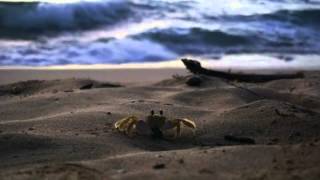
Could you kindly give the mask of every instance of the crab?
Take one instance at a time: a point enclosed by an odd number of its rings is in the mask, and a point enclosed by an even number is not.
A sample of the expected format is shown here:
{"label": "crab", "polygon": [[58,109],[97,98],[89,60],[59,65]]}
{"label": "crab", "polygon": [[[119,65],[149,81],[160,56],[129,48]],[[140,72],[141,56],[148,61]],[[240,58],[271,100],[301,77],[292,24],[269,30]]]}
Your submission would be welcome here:
{"label": "crab", "polygon": [[114,124],[115,129],[126,134],[130,136],[135,132],[140,135],[152,135],[152,137],[158,138],[162,138],[163,136],[164,131],[176,128],[176,132],[174,136],[175,137],[180,136],[181,134],[181,126],[182,124],[192,129],[195,134],[196,126],[195,122],[189,119],[185,118],[178,118],[170,120],[165,116],[162,110],[160,110],[159,115],[156,115],[154,111],[152,110],[145,120],[139,120],[138,117],[134,116],[129,116],[122,119],[118,121]]}

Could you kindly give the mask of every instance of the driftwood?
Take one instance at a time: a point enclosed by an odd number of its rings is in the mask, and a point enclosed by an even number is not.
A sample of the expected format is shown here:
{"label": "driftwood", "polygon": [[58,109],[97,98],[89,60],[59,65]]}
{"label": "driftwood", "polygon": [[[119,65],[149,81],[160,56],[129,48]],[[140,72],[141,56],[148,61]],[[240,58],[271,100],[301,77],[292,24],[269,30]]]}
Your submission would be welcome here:
{"label": "driftwood", "polygon": [[182,61],[186,67],[191,73],[196,74],[200,74],[204,75],[213,76],[229,80],[235,80],[245,82],[264,82],[281,79],[288,79],[303,78],[304,74],[302,73],[288,74],[271,74],[267,75],[261,74],[249,74],[231,73],[203,68],[199,62],[195,60],[186,59],[182,59]]}

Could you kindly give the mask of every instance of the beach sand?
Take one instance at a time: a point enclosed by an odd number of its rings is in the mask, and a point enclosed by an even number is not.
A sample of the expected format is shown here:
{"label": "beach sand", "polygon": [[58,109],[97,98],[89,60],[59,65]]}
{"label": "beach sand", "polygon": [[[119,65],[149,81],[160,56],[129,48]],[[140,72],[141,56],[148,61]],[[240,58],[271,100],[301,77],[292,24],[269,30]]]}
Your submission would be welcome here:
{"label": "beach sand", "polygon": [[[183,69],[151,69],[129,70],[120,70],[43,71],[29,70],[1,70],[0,105],[0,179],[162,179],[273,179],[302,179],[315,180],[320,178],[320,72],[307,72],[304,79],[279,80],[263,83],[251,83],[229,82],[213,77],[198,77],[202,82],[200,86],[192,87],[185,84],[191,76]],[[154,139],[148,136],[137,136],[129,137],[119,133],[113,129],[114,122],[126,116],[134,114],[143,119],[152,110],[164,110],[164,114],[170,118],[183,117],[193,119],[197,125],[195,137],[188,128],[183,128],[182,136],[175,139]]]}

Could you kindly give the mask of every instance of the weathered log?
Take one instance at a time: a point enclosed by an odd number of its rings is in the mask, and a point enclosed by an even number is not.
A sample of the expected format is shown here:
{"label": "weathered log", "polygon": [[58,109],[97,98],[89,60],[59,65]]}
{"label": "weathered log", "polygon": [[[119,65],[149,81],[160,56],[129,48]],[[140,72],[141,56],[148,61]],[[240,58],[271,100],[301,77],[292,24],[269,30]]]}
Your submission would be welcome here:
{"label": "weathered log", "polygon": [[232,73],[214,70],[203,68],[201,65],[201,63],[195,60],[187,59],[183,59],[181,60],[189,71],[194,74],[200,74],[204,75],[213,76],[229,80],[234,80],[244,82],[265,82],[275,80],[283,79],[287,79],[304,78],[304,73],[286,74],[246,74]]}

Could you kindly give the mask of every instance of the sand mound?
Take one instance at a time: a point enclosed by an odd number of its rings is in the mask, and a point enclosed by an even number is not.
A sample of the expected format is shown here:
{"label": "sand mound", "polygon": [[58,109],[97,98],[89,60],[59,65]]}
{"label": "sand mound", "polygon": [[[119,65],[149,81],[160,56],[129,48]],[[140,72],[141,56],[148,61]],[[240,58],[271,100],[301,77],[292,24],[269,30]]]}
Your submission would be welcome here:
{"label": "sand mound", "polygon": [[294,179],[317,179],[319,176],[319,169],[318,164],[320,156],[316,155],[320,153],[319,145],[315,145],[311,150],[309,145],[300,145],[288,146],[270,145],[271,146],[258,145],[254,146],[241,146],[223,147],[211,149],[206,148],[156,152],[131,153],[113,157],[91,161],[83,161],[79,164],[49,165],[23,170],[6,174],[14,179],[33,179],[38,178],[61,179],[70,179],[74,177],[81,179],[85,177],[94,179],[104,177],[104,179],[187,179],[222,179],[275,179],[279,180]]}
{"label": "sand mound", "polygon": [[294,79],[289,81],[287,80],[279,80],[270,82],[265,84],[265,87],[267,87],[278,91],[284,93],[288,93],[300,95],[307,95],[317,97],[319,97],[320,93],[320,79],[318,74],[314,73],[309,73],[311,74],[307,74],[307,78],[303,79]]}
{"label": "sand mound", "polygon": [[159,82],[155,84],[156,86],[169,87],[180,86],[200,88],[204,88],[208,87],[212,88],[214,87],[216,88],[229,86],[229,84],[224,80],[218,78],[201,75],[192,75],[184,76],[174,75],[171,79],[167,79]]}
{"label": "sand mound", "polygon": [[278,91],[277,89],[266,88],[262,87],[249,87],[249,90],[255,94],[262,99],[278,100],[280,101],[289,102],[292,104],[296,104],[305,108],[320,112],[320,100],[319,96],[312,96],[305,94],[295,94]]}
{"label": "sand mound", "polygon": [[214,142],[218,138],[223,139],[222,143],[228,142],[237,143],[243,143],[240,141],[235,140],[233,141],[225,137],[231,135],[237,137],[246,137],[252,139],[257,144],[278,144],[276,143],[286,144],[299,143],[307,141],[312,141],[316,139],[320,140],[320,133],[318,130],[320,127],[320,114],[289,103],[279,101],[267,100],[260,100],[231,110],[224,113],[215,119],[211,119],[207,125],[206,132],[208,132],[202,136],[208,141],[212,137]]}
{"label": "sand mound", "polygon": [[[260,97],[245,90],[236,88],[218,88],[220,89],[213,88],[215,89],[193,90],[189,91],[180,93],[171,97],[175,102],[188,106],[192,106],[199,107],[199,106],[212,110],[220,109],[222,110],[245,104],[251,102],[258,100]],[[225,94],[222,97],[221,94]],[[224,107],[223,109],[221,108]]]}
{"label": "sand mound", "polygon": [[42,149],[51,148],[54,146],[50,139],[42,136],[31,135],[13,134],[3,134],[5,135],[0,135],[0,152],[1,156],[5,156],[6,155],[24,151],[29,150],[35,150]]}
{"label": "sand mound", "polygon": [[46,81],[36,80],[26,81],[5,85],[0,86],[0,96],[9,95],[29,95],[39,93],[56,93],[60,91],[64,91],[67,92],[75,90],[82,90],[94,88],[102,88],[117,87],[121,87],[121,84],[105,83],[96,81],[88,79],[66,79],[64,80],[56,80]]}
{"label": "sand mound", "polygon": [[4,178],[10,176],[12,180],[15,179],[51,179],[58,180],[67,179],[88,180],[88,179],[93,180],[97,180],[102,179],[101,173],[99,171],[83,166],[76,164],[63,164],[61,165],[47,165],[42,167],[26,169],[12,174],[9,173],[1,176],[0,174],[0,177]]}

